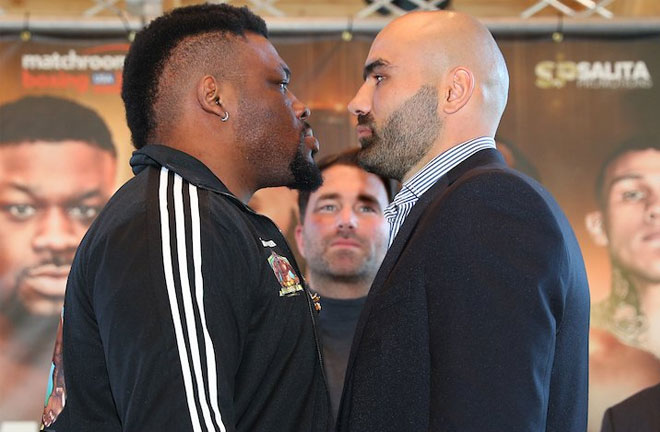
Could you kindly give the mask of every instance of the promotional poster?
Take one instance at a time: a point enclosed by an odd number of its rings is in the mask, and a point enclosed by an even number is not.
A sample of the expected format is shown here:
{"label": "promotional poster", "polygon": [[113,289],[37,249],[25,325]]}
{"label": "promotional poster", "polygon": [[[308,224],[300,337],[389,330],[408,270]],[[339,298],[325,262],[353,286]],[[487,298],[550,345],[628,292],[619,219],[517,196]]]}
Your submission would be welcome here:
{"label": "promotional poster", "polygon": [[[568,216],[582,248],[590,284],[592,307],[590,346],[590,392],[589,431],[599,431],[605,409],[660,381],[660,310],[645,303],[649,287],[660,280],[660,226],[653,226],[655,216],[644,214],[660,192],[660,154],[648,148],[660,147],[660,55],[660,37],[565,38],[560,44],[548,38],[510,37],[497,39],[509,67],[510,87],[508,104],[498,132],[497,146],[511,165],[537,180],[550,190]],[[12,138],[14,132],[0,129],[0,421],[41,421],[45,405],[58,406],[66,403],[55,349],[67,273],[78,242],[112,193],[132,176],[128,161],[133,150],[120,95],[122,64],[130,43],[125,39],[103,40],[49,39],[35,37],[25,42],[18,37],[0,39],[0,106],[24,101],[12,114],[24,117],[31,138]],[[362,82],[362,68],[372,38],[358,35],[352,40],[312,36],[308,38],[273,38],[274,44],[292,72],[291,90],[312,109],[310,121],[321,144],[320,156],[357,146],[354,120],[345,107]],[[282,231],[291,235],[295,220],[295,196],[284,190],[281,200],[276,192],[253,206],[266,214],[286,207]],[[81,127],[80,139],[58,142],[68,112],[75,113],[71,128]],[[60,116],[46,115],[40,107],[44,96]],[[109,139],[96,137],[90,125],[99,124],[97,129],[109,131]],[[273,268],[287,290],[289,277],[274,264]],[[636,176],[620,175],[633,170]]]}

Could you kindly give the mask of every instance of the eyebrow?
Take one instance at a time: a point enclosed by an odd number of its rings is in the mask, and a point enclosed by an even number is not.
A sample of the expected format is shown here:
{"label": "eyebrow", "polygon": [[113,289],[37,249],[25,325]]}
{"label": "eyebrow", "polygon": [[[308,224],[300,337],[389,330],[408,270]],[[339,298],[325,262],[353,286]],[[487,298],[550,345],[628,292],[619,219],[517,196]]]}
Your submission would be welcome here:
{"label": "eyebrow", "polygon": [[[8,186],[13,189],[26,194],[32,199],[36,201],[40,201],[41,199],[35,191],[33,191],[31,187],[18,183],[10,183]],[[75,203],[81,201],[83,201],[90,198],[94,198],[98,196],[102,196],[101,190],[97,188],[90,190],[85,192],[68,200],[67,204]]]}
{"label": "eyebrow", "polygon": [[289,68],[287,66],[283,65],[282,64],[282,68],[285,75],[285,78],[288,82],[290,80],[291,76],[291,72]]}
{"label": "eyebrow", "polygon": [[339,194],[337,193],[327,193],[319,196],[316,200],[318,202],[324,200],[334,200],[339,199]]}
{"label": "eyebrow", "polygon": [[[359,194],[357,198],[358,201],[378,205],[380,208],[380,204],[376,197],[368,194]],[[337,193],[328,193],[321,195],[317,198],[316,203],[324,200],[336,200],[340,199],[340,195]]]}
{"label": "eyebrow", "polygon": [[367,77],[372,73],[374,69],[381,67],[385,67],[389,66],[389,63],[384,60],[380,59],[378,59],[368,64],[364,67],[363,78],[365,81]]}
{"label": "eyebrow", "polygon": [[86,200],[87,199],[95,198],[103,195],[101,190],[97,188],[86,192],[70,200],[69,199],[69,203],[74,203]]}
{"label": "eyebrow", "polygon": [[380,209],[380,203],[376,198],[376,197],[371,195],[365,194],[361,194],[358,196],[358,200],[361,201],[368,203],[377,205]]}
{"label": "eyebrow", "polygon": [[643,176],[639,174],[622,174],[624,175],[617,176],[612,179],[609,183],[609,188],[610,188],[615,184],[622,181],[629,180],[638,180],[643,178]]}
{"label": "eyebrow", "polygon": [[643,178],[643,176],[638,174],[622,174],[624,175],[617,176],[612,179],[607,185],[607,186],[604,190],[608,195],[612,189],[617,183],[628,180],[639,180]]}

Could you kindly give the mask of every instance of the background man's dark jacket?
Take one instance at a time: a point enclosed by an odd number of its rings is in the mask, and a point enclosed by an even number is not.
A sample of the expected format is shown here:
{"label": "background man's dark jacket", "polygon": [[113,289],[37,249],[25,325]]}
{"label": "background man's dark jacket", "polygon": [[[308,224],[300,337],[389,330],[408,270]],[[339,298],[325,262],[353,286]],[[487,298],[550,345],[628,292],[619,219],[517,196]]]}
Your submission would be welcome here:
{"label": "background man's dark jacket", "polygon": [[643,390],[607,410],[603,419],[602,432],[655,432],[660,431],[660,384]]}

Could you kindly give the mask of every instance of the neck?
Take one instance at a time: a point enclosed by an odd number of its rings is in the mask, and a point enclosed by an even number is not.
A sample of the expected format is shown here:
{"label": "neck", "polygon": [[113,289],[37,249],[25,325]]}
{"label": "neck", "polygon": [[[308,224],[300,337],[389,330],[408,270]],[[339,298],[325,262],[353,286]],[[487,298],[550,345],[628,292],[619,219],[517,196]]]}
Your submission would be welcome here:
{"label": "neck", "polygon": [[484,129],[474,129],[470,132],[455,133],[448,136],[446,133],[446,129],[443,128],[443,134],[436,141],[431,148],[404,176],[402,183],[408,180],[428,164],[433,159],[439,155],[461,144],[474,139],[485,136],[493,136],[493,134],[489,133]]}
{"label": "neck", "polygon": [[316,292],[322,297],[337,299],[354,299],[364,297],[368,294],[372,280],[368,279],[353,280],[334,277],[316,273],[310,270],[308,277],[308,281],[312,290]]}
{"label": "neck", "polygon": [[[178,136],[174,133],[166,139],[162,140],[163,144],[186,153],[194,157],[200,161],[226,186],[229,191],[245,204],[250,200],[256,189],[245,175],[253,171],[244,167],[240,158],[230,152],[222,152],[223,149],[230,149],[233,147],[225,143],[211,142],[202,138],[191,140],[189,136]],[[200,146],[198,142],[209,142],[208,146]]]}
{"label": "neck", "polygon": [[660,358],[660,313],[657,312],[660,311],[660,284],[648,282],[634,282],[639,298],[640,309],[646,320],[646,325],[644,331],[640,338],[641,347],[655,355]]}

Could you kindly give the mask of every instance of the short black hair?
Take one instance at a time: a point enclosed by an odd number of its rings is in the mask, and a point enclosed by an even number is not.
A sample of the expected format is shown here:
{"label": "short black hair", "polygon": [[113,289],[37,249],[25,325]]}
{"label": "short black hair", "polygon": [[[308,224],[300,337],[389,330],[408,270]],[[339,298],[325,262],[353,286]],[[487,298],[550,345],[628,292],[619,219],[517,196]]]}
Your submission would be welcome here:
{"label": "short black hair", "polygon": [[640,134],[627,139],[620,143],[615,148],[604,160],[601,166],[596,179],[595,188],[596,198],[601,209],[605,209],[607,201],[607,193],[605,181],[606,173],[610,166],[622,156],[628,153],[652,149],[660,151],[660,136],[653,134]]}
{"label": "short black hair", "polygon": [[41,141],[56,143],[64,141],[81,141],[110,153],[116,158],[116,150],[107,125],[97,112],[74,101],[62,98],[50,96],[28,96],[0,106],[0,146],[11,145]]}
{"label": "short black hair", "polygon": [[[360,150],[359,148],[354,148],[339,153],[326,156],[320,159],[317,163],[317,165],[321,173],[325,170],[335,165],[339,165],[352,166],[364,170],[358,162],[358,154]],[[298,196],[298,204],[300,216],[300,223],[303,224],[304,218],[311,194],[314,191],[306,191],[300,190]],[[383,183],[389,203],[393,200],[394,192],[393,181],[380,175],[377,175]]]}
{"label": "short black hair", "polygon": [[122,97],[124,102],[128,126],[131,132],[133,145],[138,149],[147,144],[157,126],[155,119],[154,106],[156,99],[160,77],[166,64],[177,45],[188,37],[204,34],[214,34],[243,36],[249,32],[268,37],[266,25],[263,19],[254,14],[246,7],[239,8],[224,4],[202,4],[174,9],[168,13],[156,19],[137,34],[126,57],[123,70]]}

